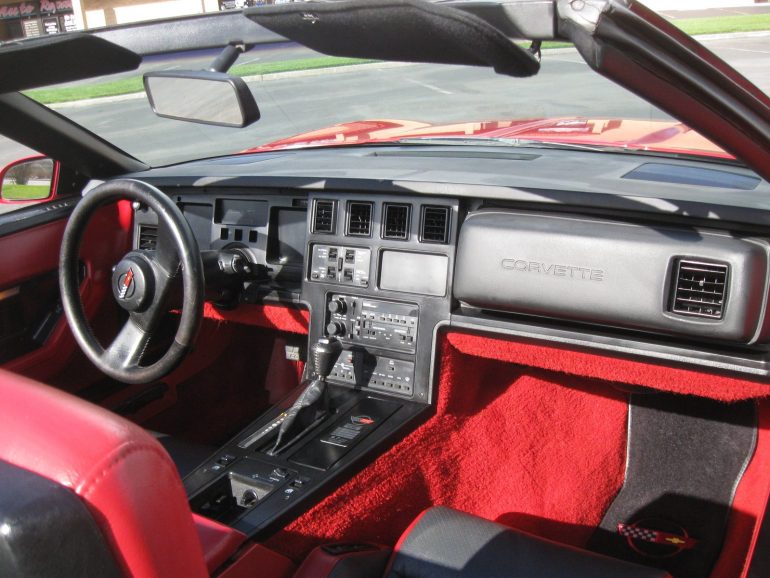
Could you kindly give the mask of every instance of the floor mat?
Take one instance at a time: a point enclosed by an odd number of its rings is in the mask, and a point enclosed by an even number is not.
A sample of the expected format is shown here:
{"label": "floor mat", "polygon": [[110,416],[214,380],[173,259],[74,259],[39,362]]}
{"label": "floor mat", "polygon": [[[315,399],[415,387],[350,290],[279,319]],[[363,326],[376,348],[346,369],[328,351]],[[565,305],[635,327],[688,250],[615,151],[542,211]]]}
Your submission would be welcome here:
{"label": "floor mat", "polygon": [[622,484],[625,461],[627,395],[606,383],[464,355],[444,340],[440,353],[441,365],[436,415],[376,460],[362,472],[268,541],[268,546],[299,561],[317,544],[330,541],[372,541],[391,545],[422,510],[432,505],[446,505],[569,544],[584,545]]}
{"label": "floor mat", "polygon": [[[633,394],[631,398],[629,413],[628,459],[625,484],[605,515],[599,527],[589,543],[589,548],[619,558],[665,569],[676,578],[704,578],[708,576],[720,553],[734,491],[753,453],[756,440],[756,408],[753,402],[727,404],[695,397],[664,394]],[[621,536],[618,529],[619,524],[631,525],[633,537]],[[666,532],[654,536],[645,530]],[[688,548],[688,538],[695,541]]]}

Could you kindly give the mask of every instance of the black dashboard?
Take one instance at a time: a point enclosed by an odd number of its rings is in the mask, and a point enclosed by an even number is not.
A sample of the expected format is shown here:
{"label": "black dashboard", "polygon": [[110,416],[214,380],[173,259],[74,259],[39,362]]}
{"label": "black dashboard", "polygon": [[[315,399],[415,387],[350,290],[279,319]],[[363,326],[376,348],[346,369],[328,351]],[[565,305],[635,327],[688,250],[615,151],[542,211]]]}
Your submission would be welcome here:
{"label": "black dashboard", "polygon": [[[664,160],[640,155],[533,149],[532,155],[481,147],[364,147],[353,149],[291,151],[215,159],[137,174],[175,199],[190,223],[202,250],[239,249],[253,262],[269,268],[269,279],[244,286],[239,306],[268,301],[301,304],[311,312],[310,340],[329,334],[339,338],[347,348],[331,378],[344,385],[363,387],[410,399],[430,402],[436,334],[444,325],[597,349],[638,358],[652,358],[758,376],[768,375],[766,356],[770,330],[766,309],[770,272],[770,244],[763,233],[770,216],[760,198],[770,192],[770,186],[747,170],[735,166],[678,159]],[[146,248],[153,242],[154,216],[140,209],[136,213],[135,247]]]}

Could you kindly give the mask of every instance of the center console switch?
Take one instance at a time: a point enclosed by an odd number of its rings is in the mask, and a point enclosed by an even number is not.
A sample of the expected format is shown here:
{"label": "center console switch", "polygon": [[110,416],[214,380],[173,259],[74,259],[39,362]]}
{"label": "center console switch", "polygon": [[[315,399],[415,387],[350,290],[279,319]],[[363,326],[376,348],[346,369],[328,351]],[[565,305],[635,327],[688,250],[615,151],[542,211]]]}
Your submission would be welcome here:
{"label": "center console switch", "polygon": [[416,348],[419,313],[417,306],[409,303],[398,303],[342,294],[334,294],[329,297],[327,305],[328,319],[325,334],[336,337],[345,343],[379,347],[403,352],[414,353]]}
{"label": "center console switch", "polygon": [[371,250],[367,248],[313,244],[310,271],[310,280],[363,287],[368,287],[370,274]]}
{"label": "center console switch", "polygon": [[258,459],[248,457],[240,461],[215,483],[193,498],[190,504],[193,511],[224,523],[230,524],[258,505],[264,511],[272,509],[278,510],[284,507],[283,502],[293,498],[304,486],[304,481],[297,471],[276,466]]}
{"label": "center console switch", "polygon": [[363,350],[350,350],[342,352],[334,366],[329,379],[358,387],[367,387],[407,396],[412,396],[413,392],[414,372],[414,362],[373,355]]}

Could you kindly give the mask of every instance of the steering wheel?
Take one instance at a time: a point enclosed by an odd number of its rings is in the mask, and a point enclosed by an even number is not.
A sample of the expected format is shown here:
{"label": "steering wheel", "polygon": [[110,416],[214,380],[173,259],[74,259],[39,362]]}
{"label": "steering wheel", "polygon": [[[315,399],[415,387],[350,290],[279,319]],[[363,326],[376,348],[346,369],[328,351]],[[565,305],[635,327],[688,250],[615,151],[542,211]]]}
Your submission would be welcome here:
{"label": "steering wheel", "polygon": [[[203,267],[197,243],[188,222],[172,200],[152,185],[136,180],[122,179],[103,183],[85,195],[73,212],[65,229],[60,254],[59,281],[64,311],[76,340],[87,356],[102,372],[117,380],[128,383],[147,383],[160,379],[176,368],[193,346],[201,322],[205,297]],[[128,312],[128,319],[110,345],[104,348],[95,337],[85,315],[80,295],[78,267],[80,245],[88,223],[99,208],[122,199],[136,201],[151,208],[158,216],[158,237],[156,250],[133,250],[126,254],[113,270],[111,282],[113,295],[118,305]],[[161,358],[149,365],[143,366],[141,362],[151,338],[167,310],[167,302],[179,272],[182,276],[183,300],[179,325],[173,342]]]}

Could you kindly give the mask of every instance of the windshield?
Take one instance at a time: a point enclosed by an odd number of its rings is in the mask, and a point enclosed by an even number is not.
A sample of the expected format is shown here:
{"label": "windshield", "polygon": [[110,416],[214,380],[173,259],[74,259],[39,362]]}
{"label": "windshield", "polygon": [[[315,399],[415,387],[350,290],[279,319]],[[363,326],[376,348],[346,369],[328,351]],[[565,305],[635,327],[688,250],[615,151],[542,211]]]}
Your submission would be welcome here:
{"label": "windshield", "polygon": [[[249,150],[271,150],[271,143],[291,148],[396,141],[414,143],[423,138],[462,145],[475,142],[523,145],[534,140],[652,151],[660,154],[682,152],[726,156],[716,146],[636,96],[591,71],[573,48],[564,46],[543,49],[540,74],[523,79],[501,76],[486,68],[439,65],[368,62],[324,56],[296,44],[286,43],[258,46],[242,55],[230,72],[244,77],[260,108],[261,120],[243,129],[210,126],[155,117],[141,88],[141,73],[151,70],[206,69],[219,51],[207,51],[145,58],[139,71],[26,92],[31,96],[153,167]],[[744,38],[705,38],[700,41],[767,92],[770,81],[762,57],[766,52],[766,36]],[[15,150],[4,151],[3,156],[19,156]],[[195,97],[180,93],[179,99]]]}

